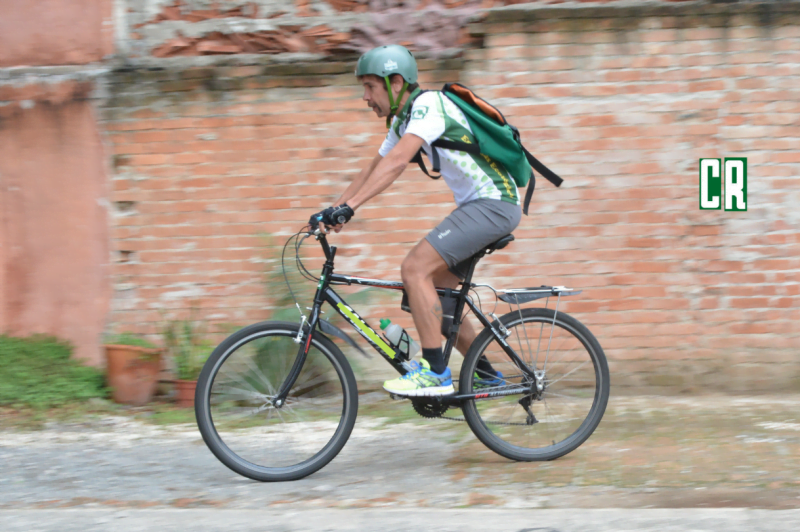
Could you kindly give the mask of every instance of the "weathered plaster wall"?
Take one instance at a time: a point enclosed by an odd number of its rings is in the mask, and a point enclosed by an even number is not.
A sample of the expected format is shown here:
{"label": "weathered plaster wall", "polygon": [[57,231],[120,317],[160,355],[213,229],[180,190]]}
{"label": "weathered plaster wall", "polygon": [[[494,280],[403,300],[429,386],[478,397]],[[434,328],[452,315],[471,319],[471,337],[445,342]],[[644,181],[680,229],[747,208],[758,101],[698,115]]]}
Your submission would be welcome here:
{"label": "weathered plaster wall", "polygon": [[40,66],[94,63],[113,53],[114,26],[113,21],[113,0],[37,0],[33,2],[14,0],[0,0],[0,68],[21,65]]}
{"label": "weathered plaster wall", "polygon": [[5,251],[0,268],[3,272],[2,313],[0,317],[0,332],[16,335],[39,333],[52,334],[72,342],[76,349],[75,355],[96,364],[103,360],[100,348],[110,297],[108,273],[109,233],[106,203],[107,193],[106,156],[98,133],[96,117],[88,98],[92,82],[61,81],[19,87],[0,87],[7,104],[0,108],[0,204],[2,208],[1,240]]}
{"label": "weathered plaster wall", "polygon": [[75,345],[75,356],[96,365],[103,362],[101,346],[109,300],[108,258],[107,177],[105,169],[108,158],[101,143],[92,100],[100,62],[114,54],[113,0],[40,0],[33,2],[0,0],[0,207],[0,334],[46,333],[59,336]]}

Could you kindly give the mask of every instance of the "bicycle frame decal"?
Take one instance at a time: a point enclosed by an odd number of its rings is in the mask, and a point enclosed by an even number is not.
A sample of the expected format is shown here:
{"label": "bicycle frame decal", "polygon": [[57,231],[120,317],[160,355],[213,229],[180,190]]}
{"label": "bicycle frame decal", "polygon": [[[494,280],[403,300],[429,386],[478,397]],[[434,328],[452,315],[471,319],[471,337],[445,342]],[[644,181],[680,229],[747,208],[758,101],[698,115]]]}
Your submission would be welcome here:
{"label": "bicycle frame decal", "polygon": [[394,359],[396,355],[395,351],[371,328],[366,323],[352,308],[348,306],[329,288],[326,293],[330,301],[337,310],[347,321],[353,325],[360,334],[374,347],[382,351],[384,355],[390,359]]}
{"label": "bicycle frame decal", "polygon": [[367,326],[365,322],[358,317],[351,309],[342,303],[339,303],[337,306],[344,314],[350,318],[352,323],[358,328],[360,332],[374,343],[391,358],[394,358],[395,353],[388,344],[385,343],[372,329]]}

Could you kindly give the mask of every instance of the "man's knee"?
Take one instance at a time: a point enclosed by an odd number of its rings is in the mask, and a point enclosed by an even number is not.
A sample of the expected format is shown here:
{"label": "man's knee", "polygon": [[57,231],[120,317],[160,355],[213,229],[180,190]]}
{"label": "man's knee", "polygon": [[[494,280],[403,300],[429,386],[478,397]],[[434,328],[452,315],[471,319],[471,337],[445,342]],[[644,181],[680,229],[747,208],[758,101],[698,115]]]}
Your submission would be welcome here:
{"label": "man's knee", "polygon": [[405,258],[401,264],[401,278],[404,285],[408,285],[413,282],[412,278],[414,274],[414,266],[412,261],[410,255]]}
{"label": "man's knee", "polygon": [[426,240],[424,240],[413,248],[403,261],[401,265],[401,276],[405,284],[423,282],[433,282],[433,279],[443,270],[447,269],[445,262]]}
{"label": "man's knee", "polygon": [[414,260],[413,254],[409,254],[404,260],[401,265],[401,277],[404,284],[408,285],[412,285],[425,280],[431,276],[431,273],[426,271],[426,270],[420,262]]}

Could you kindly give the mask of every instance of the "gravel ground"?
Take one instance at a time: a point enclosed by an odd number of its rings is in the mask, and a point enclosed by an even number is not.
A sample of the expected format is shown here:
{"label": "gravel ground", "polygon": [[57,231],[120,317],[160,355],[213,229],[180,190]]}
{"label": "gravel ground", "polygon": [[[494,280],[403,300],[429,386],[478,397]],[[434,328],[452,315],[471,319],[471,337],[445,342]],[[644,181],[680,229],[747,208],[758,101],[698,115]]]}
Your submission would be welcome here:
{"label": "gravel ground", "polygon": [[456,510],[418,509],[413,512],[387,509],[327,510],[255,510],[204,509],[184,510],[173,509],[141,510],[65,509],[61,510],[0,510],[0,519],[6,532],[28,532],[56,530],[60,532],[104,532],[108,530],[143,531],[177,531],[194,530],[227,532],[231,530],[300,531],[357,531],[406,532],[410,531],[490,532],[687,532],[795,532],[800,525],[800,510],[791,510],[691,509],[678,512],[671,510],[616,509],[608,510],[524,510],[464,509]]}
{"label": "gravel ground", "polygon": [[[191,509],[221,516],[291,515],[297,511],[314,512],[323,523],[328,512],[337,517],[330,530],[355,530],[352,515],[416,509],[445,525],[467,508],[506,512],[510,519],[543,509],[553,525],[532,525],[527,530],[573,530],[569,513],[551,513],[555,509],[601,509],[696,508],[690,528],[706,530],[754,530],[753,523],[800,524],[795,508],[800,508],[800,397],[613,398],[600,428],[580,449],[558,460],[544,463],[513,463],[482,447],[464,423],[416,418],[398,421],[397,412],[410,410],[410,404],[388,402],[388,416],[376,416],[369,406],[387,401],[381,394],[361,397],[362,414],[344,450],[328,466],[303,480],[285,483],[258,483],[239,476],[226,468],[207,450],[194,424],[155,425],[129,416],[108,416],[64,424],[49,423],[43,430],[29,431],[8,428],[0,432],[0,506],[6,530],[34,530],[27,525],[41,518],[44,527],[70,521],[80,530],[95,530],[92,519],[122,519],[135,530],[139,519],[163,519],[165,529],[182,514],[176,509]],[[713,514],[734,516],[705,528],[710,514],[696,513],[705,508],[788,510],[784,512]],[[653,530],[663,530],[675,513],[633,513],[625,519],[649,519]],[[203,519],[211,531],[215,521]],[[291,528],[291,521],[276,520]]]}

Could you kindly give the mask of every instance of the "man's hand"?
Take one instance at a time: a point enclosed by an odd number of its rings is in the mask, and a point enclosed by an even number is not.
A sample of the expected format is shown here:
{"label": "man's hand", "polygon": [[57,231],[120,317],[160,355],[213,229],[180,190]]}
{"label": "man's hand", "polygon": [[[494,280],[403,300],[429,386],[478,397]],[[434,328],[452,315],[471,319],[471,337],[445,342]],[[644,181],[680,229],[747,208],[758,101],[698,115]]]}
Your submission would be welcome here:
{"label": "man's hand", "polygon": [[354,214],[354,210],[345,203],[341,205],[330,207],[313,215],[309,221],[309,227],[313,229],[318,226],[322,233],[327,233],[329,228],[333,227],[336,233],[340,232],[344,224],[348,222]]}

